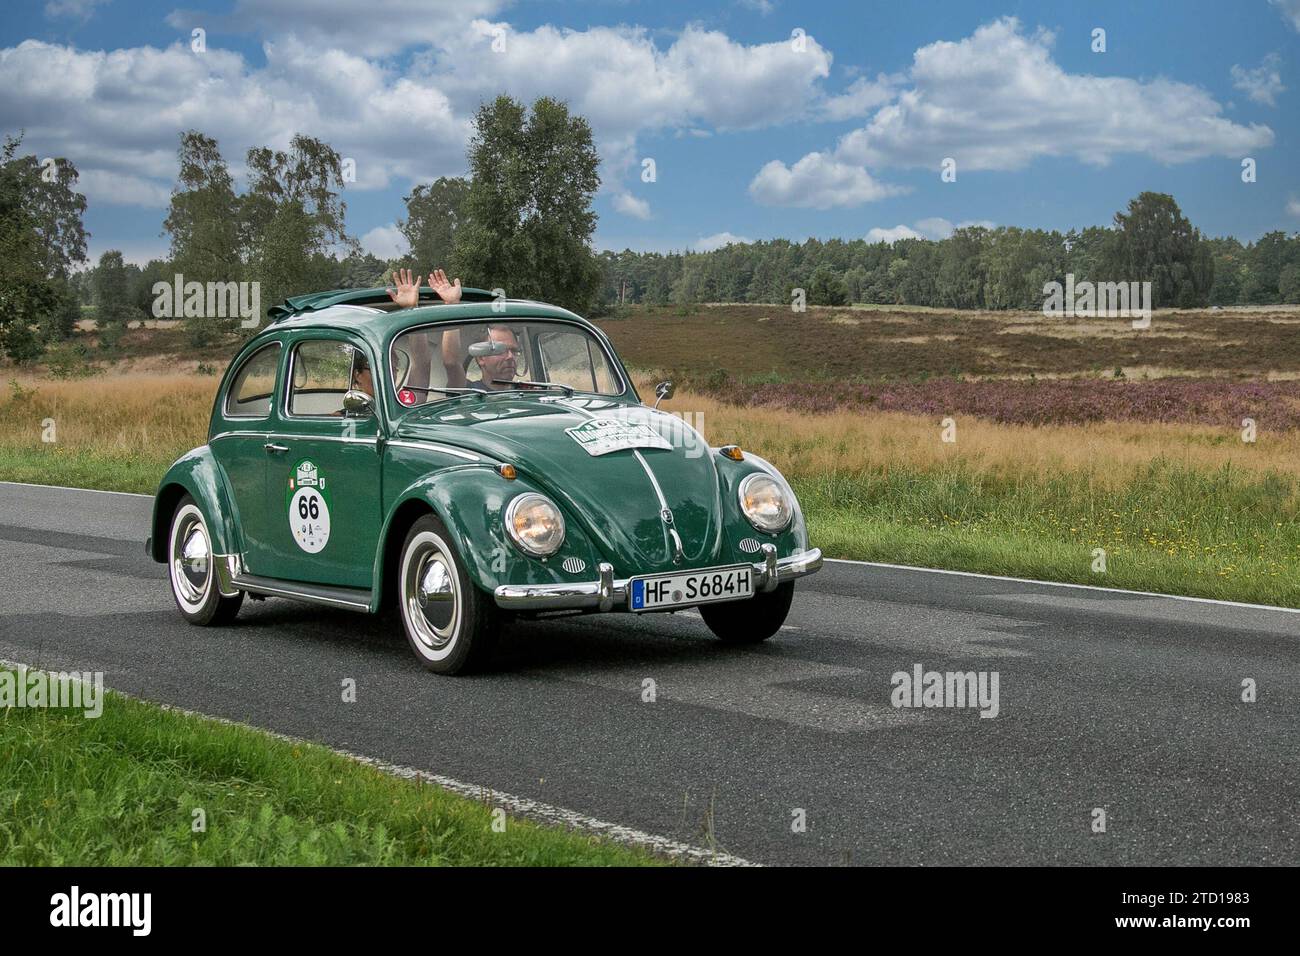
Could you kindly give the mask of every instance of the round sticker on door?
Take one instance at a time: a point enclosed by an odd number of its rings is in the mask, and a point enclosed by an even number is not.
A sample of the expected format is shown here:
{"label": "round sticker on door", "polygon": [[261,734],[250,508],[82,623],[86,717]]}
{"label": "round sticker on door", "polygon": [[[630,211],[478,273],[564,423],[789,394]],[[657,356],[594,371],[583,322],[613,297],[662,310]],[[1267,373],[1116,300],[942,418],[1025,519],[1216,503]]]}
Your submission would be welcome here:
{"label": "round sticker on door", "polygon": [[289,478],[287,498],[289,523],[292,536],[299,547],[307,553],[315,554],[323,550],[327,544],[330,536],[330,512],[325,480],[312,461],[304,459],[295,466]]}

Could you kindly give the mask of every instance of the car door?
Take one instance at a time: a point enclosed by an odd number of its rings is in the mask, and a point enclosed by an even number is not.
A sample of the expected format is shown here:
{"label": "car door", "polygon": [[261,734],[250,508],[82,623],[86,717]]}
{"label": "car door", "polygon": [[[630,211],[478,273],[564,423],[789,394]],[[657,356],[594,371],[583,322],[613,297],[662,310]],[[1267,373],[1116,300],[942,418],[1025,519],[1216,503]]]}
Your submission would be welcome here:
{"label": "car door", "polygon": [[[381,458],[378,448],[380,401],[369,418],[354,418],[343,415],[343,398],[362,367],[378,368],[365,345],[345,332],[306,330],[287,339],[288,355],[266,467],[266,505],[276,516],[269,522],[267,562],[260,574],[284,580],[370,589],[381,520]],[[372,371],[374,384],[380,376]]]}
{"label": "car door", "polygon": [[231,496],[234,522],[239,531],[244,568],[256,574],[267,573],[260,569],[269,566],[268,534],[271,518],[267,505],[266,487],[268,454],[265,448],[274,427],[274,408],[283,350],[281,341],[271,341],[258,348],[242,360],[230,378],[216,409],[208,444],[219,467],[224,474]]}

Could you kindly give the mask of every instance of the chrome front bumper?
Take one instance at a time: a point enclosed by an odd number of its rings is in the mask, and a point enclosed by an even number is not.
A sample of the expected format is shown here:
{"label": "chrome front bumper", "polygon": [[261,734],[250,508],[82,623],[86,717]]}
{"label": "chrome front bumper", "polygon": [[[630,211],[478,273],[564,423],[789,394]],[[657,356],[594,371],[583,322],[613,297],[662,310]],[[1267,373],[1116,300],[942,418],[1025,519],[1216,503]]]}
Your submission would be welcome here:
{"label": "chrome front bumper", "polygon": [[[612,565],[601,561],[599,565],[600,578],[596,581],[564,584],[524,585],[503,585],[496,588],[494,594],[497,605],[507,610],[526,611],[564,610],[595,608],[603,612],[629,609],[630,579],[614,579]],[[780,584],[817,571],[823,564],[821,549],[813,549],[778,560],[774,545],[763,544],[764,560],[753,564],[756,592],[770,591]]]}

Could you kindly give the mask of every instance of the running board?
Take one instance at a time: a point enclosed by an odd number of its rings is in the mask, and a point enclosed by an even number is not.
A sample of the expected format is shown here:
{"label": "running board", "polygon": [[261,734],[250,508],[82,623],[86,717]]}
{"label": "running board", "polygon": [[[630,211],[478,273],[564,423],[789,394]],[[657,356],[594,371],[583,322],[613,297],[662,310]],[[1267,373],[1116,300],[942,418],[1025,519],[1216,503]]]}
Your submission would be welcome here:
{"label": "running board", "polygon": [[234,575],[230,582],[234,588],[262,595],[280,597],[312,603],[361,611],[370,611],[371,590],[285,581],[252,575]]}

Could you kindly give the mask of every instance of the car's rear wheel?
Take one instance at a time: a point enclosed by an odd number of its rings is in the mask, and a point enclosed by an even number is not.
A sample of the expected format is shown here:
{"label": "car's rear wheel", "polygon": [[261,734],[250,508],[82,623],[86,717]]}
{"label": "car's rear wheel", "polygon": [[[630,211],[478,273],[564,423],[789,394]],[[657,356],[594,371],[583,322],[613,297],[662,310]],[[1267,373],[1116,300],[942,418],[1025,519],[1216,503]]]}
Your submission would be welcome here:
{"label": "car's rear wheel", "polygon": [[450,541],[451,537],[438,519],[431,514],[418,519],[409,530],[402,549],[398,575],[398,603],[407,639],[417,658],[429,670],[443,674],[457,674],[481,667],[490,657],[500,628],[501,616],[491,597],[473,585]]}
{"label": "car's rear wheel", "polygon": [[714,603],[701,605],[699,610],[703,619],[712,632],[724,643],[740,645],[760,643],[778,632],[786,620],[793,599],[794,581],[788,581],[772,590],[759,593],[742,601]]}
{"label": "car's rear wheel", "polygon": [[169,577],[175,602],[182,615],[189,623],[200,626],[227,624],[234,620],[245,596],[242,591],[232,597],[223,596],[218,588],[210,533],[203,515],[191,496],[185,495],[178,504],[173,516],[169,533],[168,554]]}

